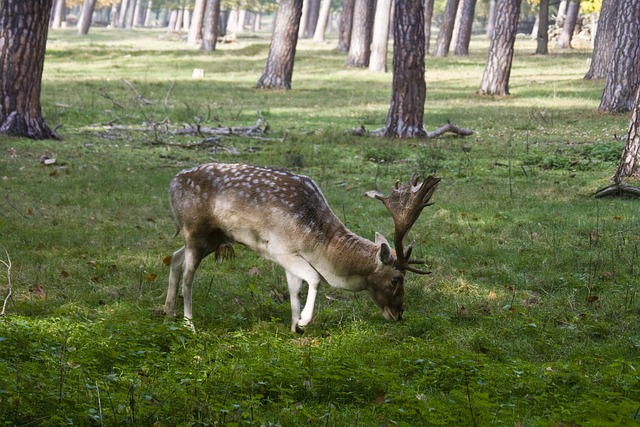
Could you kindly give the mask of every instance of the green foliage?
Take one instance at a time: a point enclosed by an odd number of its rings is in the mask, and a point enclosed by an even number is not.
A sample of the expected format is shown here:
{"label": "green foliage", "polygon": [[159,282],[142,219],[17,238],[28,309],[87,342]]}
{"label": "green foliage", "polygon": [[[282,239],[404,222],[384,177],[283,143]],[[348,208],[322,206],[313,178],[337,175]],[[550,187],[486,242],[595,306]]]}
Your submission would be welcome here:
{"label": "green foliage", "polygon": [[[449,121],[476,130],[472,137],[401,141],[351,135],[352,128],[383,126],[390,97],[390,76],[343,68],[344,56],[327,47],[300,40],[292,91],[260,91],[253,88],[266,58],[268,39],[253,38],[205,55],[153,31],[116,32],[95,28],[88,38],[79,38],[71,31],[51,32],[42,93],[44,118],[62,134],[64,141],[0,140],[0,244],[11,256],[11,272],[1,263],[0,286],[3,301],[10,278],[13,292],[0,323],[0,413],[6,425],[262,425],[266,426],[565,425],[638,425],[640,417],[638,259],[640,224],[636,201],[591,198],[615,170],[629,117],[595,114],[602,84],[581,79],[589,52],[533,56],[534,42],[519,38],[508,98],[486,98],[473,95],[481,77],[487,40],[474,40],[470,58],[428,58],[426,124],[431,130]],[[194,287],[195,335],[180,323],[156,315],[163,302],[169,271],[163,261],[178,245],[167,201],[167,183],[179,169],[210,160],[280,166],[312,176],[320,185],[334,211],[352,231],[372,239],[376,230],[390,237],[393,226],[383,206],[362,195],[373,187],[385,191],[414,172],[444,177],[430,207],[412,229],[416,255],[434,272],[429,276],[407,275],[405,319],[400,323],[386,323],[368,296],[322,287],[315,321],[302,336],[289,333],[290,312],[284,273],[277,267],[239,247],[234,261],[204,260]],[[261,138],[232,136],[206,142],[205,135],[182,135],[165,132],[186,124],[212,127],[254,125],[259,109],[270,128]],[[205,79],[191,79],[192,68],[205,68]],[[45,166],[43,156],[56,162]]]}

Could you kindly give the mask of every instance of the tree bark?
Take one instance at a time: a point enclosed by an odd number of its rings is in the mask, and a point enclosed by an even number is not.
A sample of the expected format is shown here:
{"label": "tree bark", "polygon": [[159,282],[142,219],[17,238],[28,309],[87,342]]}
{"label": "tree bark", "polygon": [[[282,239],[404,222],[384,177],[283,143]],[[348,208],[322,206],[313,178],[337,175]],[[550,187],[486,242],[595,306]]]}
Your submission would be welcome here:
{"label": "tree bark", "polygon": [[538,21],[537,37],[536,38],[537,41],[536,54],[543,55],[548,55],[548,41],[549,9],[549,0],[540,0],[539,8]]}
{"label": "tree bark", "polygon": [[352,32],[353,16],[355,4],[355,0],[344,0],[343,5],[339,27],[339,39],[337,49],[340,52],[348,52],[350,47],[351,36]]}
{"label": "tree bark", "polygon": [[501,96],[510,94],[508,86],[514,50],[514,46],[519,15],[520,12],[521,0],[498,0],[496,7],[496,21],[488,52],[487,59],[482,80],[478,93],[482,95],[496,95]]}
{"label": "tree bark", "polygon": [[220,14],[220,0],[208,0],[206,5],[204,22],[202,39],[201,50],[207,52],[215,50],[217,42],[218,30]]}
{"label": "tree bark", "polygon": [[390,19],[392,0],[377,0],[373,30],[371,52],[369,66],[369,71],[383,73],[387,72],[387,53],[389,30]]}
{"label": "tree bark", "polygon": [[573,0],[569,2],[566,14],[566,17],[563,24],[563,28],[559,38],[558,39],[556,47],[560,49],[571,49],[571,42],[575,28],[579,12],[580,0]]}
{"label": "tree bark", "polygon": [[432,19],[433,16],[434,0],[424,0],[424,22],[425,44],[425,55],[428,55],[430,51],[431,27]]}
{"label": "tree bark", "polygon": [[196,0],[195,3],[193,13],[191,18],[191,22],[187,40],[188,44],[197,45],[202,39],[202,29],[204,18],[206,4],[208,0]]}
{"label": "tree bark", "polygon": [[58,135],[47,126],[42,116],[40,100],[42,76],[50,12],[52,5],[51,0],[0,0],[0,77],[0,134],[27,137],[33,139],[59,139]]}
{"label": "tree bark", "polygon": [[602,112],[627,112],[632,110],[636,92],[640,83],[640,45],[638,41],[640,37],[640,0],[620,0],[618,8],[618,18],[616,24],[616,32],[612,57],[606,74],[604,90],[598,110]]}
{"label": "tree bark", "polygon": [[469,56],[469,47],[472,31],[472,27],[474,19],[475,13],[476,0],[461,0],[463,1],[462,5],[458,35],[456,39],[456,45],[454,51],[454,55],[465,56]]}
{"label": "tree bark", "polygon": [[588,80],[595,79],[604,79],[614,48],[617,14],[619,4],[619,0],[603,0],[596,31],[590,67],[584,78]]}
{"label": "tree bark", "polygon": [[266,64],[262,75],[255,86],[258,88],[291,89],[292,76],[293,72],[298,33],[302,11],[302,0],[282,0],[279,7],[273,33]]}
{"label": "tree bark", "polygon": [[351,39],[350,44],[349,52],[347,60],[347,65],[353,67],[367,67],[369,63],[371,51],[371,46],[373,27],[375,8],[375,0],[355,0]]}
{"label": "tree bark", "polygon": [[320,0],[309,0],[309,7],[307,24],[305,33],[304,37],[309,38],[313,37],[316,28],[318,23],[319,16],[321,3],[320,4]]}
{"label": "tree bark", "polygon": [[84,0],[82,11],[80,17],[78,24],[78,35],[87,35],[89,31],[92,22],[92,18],[96,1],[97,0]]}
{"label": "tree bark", "polygon": [[496,1],[498,0],[489,0],[489,10],[488,14],[487,23],[486,34],[489,39],[493,36],[493,32],[495,27],[496,17]]}
{"label": "tree bark", "polygon": [[128,29],[132,29],[133,27],[134,22],[135,18],[135,9],[137,5],[138,0],[129,0],[127,6],[127,13],[125,23],[125,28]]}
{"label": "tree bark", "polygon": [[453,31],[455,24],[455,20],[459,2],[459,0],[447,0],[442,23],[439,30],[434,53],[434,56],[439,57],[446,57],[449,51],[451,42],[453,35]]}
{"label": "tree bark", "polygon": [[394,8],[394,44],[392,94],[389,111],[384,133],[385,137],[407,138],[412,137],[425,137],[427,133],[423,121],[425,96],[426,98],[424,34],[424,10],[422,1],[410,0],[396,0]]}
{"label": "tree bark", "polygon": [[630,121],[627,139],[621,158],[619,165],[613,179],[615,183],[620,184],[623,179],[631,177],[638,174],[638,170],[640,151],[640,91],[637,91],[636,95],[631,119]]}

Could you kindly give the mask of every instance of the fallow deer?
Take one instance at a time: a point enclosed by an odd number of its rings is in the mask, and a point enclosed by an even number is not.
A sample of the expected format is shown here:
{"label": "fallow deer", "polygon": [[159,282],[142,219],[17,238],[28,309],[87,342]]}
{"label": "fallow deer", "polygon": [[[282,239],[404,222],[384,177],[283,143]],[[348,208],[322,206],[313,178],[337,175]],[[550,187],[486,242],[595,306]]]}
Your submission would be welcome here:
{"label": "fallow deer", "polygon": [[[316,183],[308,177],[280,170],[239,164],[224,164],[210,163],[179,172],[170,184],[170,200],[176,225],[184,240],[184,245],[172,255],[168,290],[164,308],[165,315],[174,316],[178,284],[183,281],[184,319],[192,326],[192,286],[195,272],[202,260],[211,253],[223,258],[233,255],[232,243],[239,243],[253,250],[260,256],[276,263],[284,268],[289,289],[292,315],[292,331],[299,331],[311,322],[318,286],[323,278],[330,286],[356,291],[367,290],[387,320],[401,320],[404,306],[404,276],[406,271],[422,274],[429,273],[410,266],[420,262],[410,259],[411,245],[404,249],[404,239],[435,191],[440,179],[429,176],[420,185],[416,176],[411,177],[408,185],[401,186],[397,183],[388,198],[373,190],[366,195],[383,201],[395,223],[394,252],[384,237],[376,232],[374,243],[348,230],[334,214]],[[306,303],[301,313],[300,293],[303,282],[309,284]]]}

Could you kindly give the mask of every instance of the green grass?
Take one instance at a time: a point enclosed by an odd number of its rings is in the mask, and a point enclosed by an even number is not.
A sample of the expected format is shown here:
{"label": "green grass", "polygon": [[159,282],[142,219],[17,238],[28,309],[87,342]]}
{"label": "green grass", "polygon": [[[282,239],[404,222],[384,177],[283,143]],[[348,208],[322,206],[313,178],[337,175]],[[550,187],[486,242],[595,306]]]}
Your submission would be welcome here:
{"label": "green grass", "polygon": [[[344,67],[345,56],[333,51],[334,40],[318,46],[304,39],[299,43],[292,91],[265,91],[253,89],[267,57],[268,35],[251,36],[206,55],[161,31],[114,31],[93,28],[88,39],[69,31],[53,31],[48,44],[42,98],[44,116],[63,138],[63,142],[0,138],[0,244],[10,257],[13,292],[0,325],[0,416],[7,425],[101,425],[119,425],[412,426],[435,425],[639,425],[640,416],[638,286],[640,227],[637,200],[593,199],[593,192],[610,181],[623,145],[629,116],[596,114],[603,83],[582,80],[590,53],[584,50],[534,57],[532,41],[519,38],[508,98],[475,96],[483,70],[487,40],[474,40],[470,57],[428,58],[425,122],[430,130],[450,121],[475,130],[473,137],[402,141],[352,136],[349,130],[364,125],[368,130],[385,125],[392,77]],[[427,261],[431,276],[407,275],[405,320],[386,323],[368,296],[322,287],[314,322],[301,337],[289,332],[290,311],[283,271],[240,247],[235,261],[219,264],[207,259],[199,270],[194,299],[196,333],[154,314],[162,305],[169,271],[162,260],[178,247],[167,199],[168,181],[182,168],[211,160],[271,165],[304,173],[318,181],[335,212],[351,230],[371,239],[377,230],[390,237],[393,226],[383,206],[363,195],[373,187],[386,192],[397,179],[406,180],[413,172],[438,175],[444,179],[414,230],[415,255]],[[203,137],[108,129],[107,124],[140,127],[156,122],[235,126],[255,124],[258,109],[270,125],[267,139],[223,137],[220,150],[186,148]],[[6,295],[8,268],[0,269],[2,300]],[[205,79],[191,79],[192,68],[205,68]],[[123,78],[153,104],[143,105]],[[53,166],[39,163],[42,155],[57,158]]]}

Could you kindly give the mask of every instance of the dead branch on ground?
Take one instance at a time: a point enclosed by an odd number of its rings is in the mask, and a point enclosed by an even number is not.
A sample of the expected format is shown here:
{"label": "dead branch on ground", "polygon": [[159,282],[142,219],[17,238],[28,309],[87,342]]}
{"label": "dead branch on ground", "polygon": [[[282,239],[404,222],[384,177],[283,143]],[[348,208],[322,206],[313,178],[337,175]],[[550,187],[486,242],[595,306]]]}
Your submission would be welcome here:
{"label": "dead branch on ground", "polygon": [[605,197],[640,197],[640,188],[628,185],[621,183],[615,183],[611,185],[600,189],[596,191],[594,197],[598,198]]}
{"label": "dead branch on ground", "polygon": [[11,272],[12,264],[11,259],[7,250],[3,248],[7,258],[7,260],[0,260],[0,261],[7,269],[7,295],[4,300],[0,314],[0,316],[4,317],[6,313],[6,307],[8,302],[12,295]]}
{"label": "dead branch on ground", "polygon": [[[469,136],[475,133],[473,130],[455,125],[448,121],[445,125],[432,131],[427,131],[426,135],[422,138],[431,139],[437,138],[447,133],[452,133],[461,136]],[[385,128],[378,128],[368,132],[362,125],[361,127],[353,129],[352,134],[358,136],[363,136],[367,135],[380,137],[384,136]]]}
{"label": "dead branch on ground", "polygon": [[132,83],[125,79],[121,80],[133,91],[136,96],[136,100],[137,98],[141,103],[145,105],[149,105],[153,104],[153,102],[146,98],[142,96],[138,90],[136,89]]}

